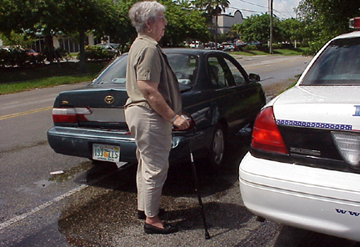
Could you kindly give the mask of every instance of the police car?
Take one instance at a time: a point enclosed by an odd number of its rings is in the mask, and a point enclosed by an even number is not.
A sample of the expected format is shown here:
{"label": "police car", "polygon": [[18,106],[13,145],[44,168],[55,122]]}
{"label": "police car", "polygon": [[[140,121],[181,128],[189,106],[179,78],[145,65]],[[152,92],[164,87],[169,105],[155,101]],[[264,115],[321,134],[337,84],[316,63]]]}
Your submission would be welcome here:
{"label": "police car", "polygon": [[255,121],[252,136],[251,149],[240,163],[239,172],[240,188],[244,205],[254,214],[262,218],[292,226],[360,242],[360,53],[360,18],[355,18],[350,21],[352,27],[358,29],[350,33],[341,35],[331,40],[320,50],[309,64],[295,86],[276,97],[262,108]]}

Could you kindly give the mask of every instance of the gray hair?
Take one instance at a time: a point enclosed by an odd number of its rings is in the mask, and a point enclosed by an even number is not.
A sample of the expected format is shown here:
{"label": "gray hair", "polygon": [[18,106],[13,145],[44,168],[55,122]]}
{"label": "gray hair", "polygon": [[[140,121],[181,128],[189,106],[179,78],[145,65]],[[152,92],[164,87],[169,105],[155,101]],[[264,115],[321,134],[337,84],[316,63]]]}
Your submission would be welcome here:
{"label": "gray hair", "polygon": [[129,13],[130,14],[128,14],[132,24],[135,28],[138,33],[144,32],[146,27],[145,23],[149,20],[150,22],[154,22],[155,18],[159,11],[165,12],[165,6],[155,1],[141,1],[136,3],[130,8]]}

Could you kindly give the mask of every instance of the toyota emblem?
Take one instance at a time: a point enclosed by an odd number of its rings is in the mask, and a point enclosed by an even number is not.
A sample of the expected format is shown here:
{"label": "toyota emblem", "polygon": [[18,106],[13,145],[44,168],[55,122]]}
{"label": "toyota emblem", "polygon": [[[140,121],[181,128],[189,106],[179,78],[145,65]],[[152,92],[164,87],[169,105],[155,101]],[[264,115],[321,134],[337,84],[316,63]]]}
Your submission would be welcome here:
{"label": "toyota emblem", "polygon": [[107,104],[110,104],[114,103],[114,97],[110,95],[109,95],[105,97],[104,100]]}

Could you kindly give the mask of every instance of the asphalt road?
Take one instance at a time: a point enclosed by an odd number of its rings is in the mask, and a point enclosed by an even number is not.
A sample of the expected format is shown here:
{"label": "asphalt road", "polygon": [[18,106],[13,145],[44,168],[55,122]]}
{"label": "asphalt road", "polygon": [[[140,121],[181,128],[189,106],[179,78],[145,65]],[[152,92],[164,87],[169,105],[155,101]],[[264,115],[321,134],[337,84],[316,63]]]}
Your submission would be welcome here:
{"label": "asphalt road", "polygon": [[[0,242],[0,246],[163,246],[357,246],[354,242],[286,226],[266,221],[262,223],[244,207],[239,189],[238,176],[238,165],[248,148],[249,140],[237,137],[228,145],[224,169],[212,170],[202,163],[198,163],[200,188],[211,239],[205,240],[204,231],[196,196],[193,189],[193,179],[189,164],[171,167],[163,194],[162,205],[168,211],[167,216],[170,222],[178,224],[180,232],[166,236],[144,234],[142,229],[143,223],[135,218],[136,200],[135,165],[128,165],[118,169],[112,166],[95,166],[87,159],[65,156],[54,153],[47,144],[46,131],[52,126],[51,115],[51,105],[58,92],[83,86],[83,84],[70,85],[0,96]],[[260,74],[269,99],[293,83],[293,78],[301,73],[310,58],[302,57],[262,56],[248,57],[236,56],[247,71]]]}

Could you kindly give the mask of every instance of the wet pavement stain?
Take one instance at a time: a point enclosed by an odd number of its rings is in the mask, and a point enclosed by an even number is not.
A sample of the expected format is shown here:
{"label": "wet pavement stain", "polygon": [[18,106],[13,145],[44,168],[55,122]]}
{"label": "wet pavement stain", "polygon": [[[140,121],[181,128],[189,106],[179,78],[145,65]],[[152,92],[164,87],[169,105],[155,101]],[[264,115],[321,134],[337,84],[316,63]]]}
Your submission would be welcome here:
{"label": "wet pavement stain", "polygon": [[94,166],[91,161],[86,161],[88,162],[84,162],[77,166],[71,167],[70,169],[59,172],[59,174],[55,174],[50,177],[49,180],[50,181],[58,182],[59,183],[70,180],[71,179],[77,174],[82,171],[85,171],[90,169]]}
{"label": "wet pavement stain", "polygon": [[[71,246],[113,246],[114,237],[125,240],[131,237],[141,238],[143,234],[143,221],[138,220],[136,216],[136,164],[132,164],[126,167],[118,169],[105,166],[93,166],[80,176],[76,178],[74,182],[92,184],[80,193],[67,199],[66,206],[62,211],[58,221],[59,232],[64,235]],[[241,221],[236,221],[235,225],[229,225],[230,218],[247,216],[242,221],[248,221],[249,214],[242,213],[247,209],[240,205],[229,203],[221,203],[219,199],[226,195],[226,190],[233,187],[237,180],[238,158],[234,158],[231,153],[239,148],[242,142],[229,144],[230,154],[225,157],[225,166],[221,169],[214,169],[199,160],[196,164],[199,181],[199,190],[203,198],[204,208],[209,227],[214,228],[241,228]],[[178,225],[181,231],[202,229],[203,225],[196,193],[194,189],[194,179],[190,163],[185,163],[170,167],[167,180],[164,186],[161,201],[161,207],[165,209],[166,213],[163,218],[167,222]],[[105,175],[107,179],[98,180],[98,178]]]}

